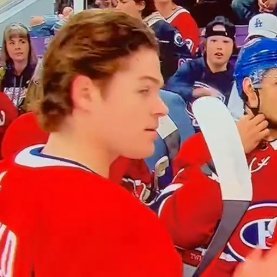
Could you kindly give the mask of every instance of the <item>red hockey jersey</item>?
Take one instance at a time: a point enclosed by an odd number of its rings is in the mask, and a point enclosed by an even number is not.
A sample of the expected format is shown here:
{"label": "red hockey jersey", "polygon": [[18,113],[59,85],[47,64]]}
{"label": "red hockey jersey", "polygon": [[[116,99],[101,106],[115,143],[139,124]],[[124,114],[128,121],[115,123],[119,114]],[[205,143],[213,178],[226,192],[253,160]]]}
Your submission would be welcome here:
{"label": "red hockey jersey", "polygon": [[[7,129],[12,122],[16,119],[18,115],[18,111],[17,109],[9,98],[5,93],[1,92],[0,93],[0,145],[1,145],[3,137]],[[0,156],[1,158],[1,154]]]}
{"label": "red hockey jersey", "polygon": [[42,147],[34,146],[22,151],[10,160],[5,160],[0,166],[0,276],[28,277],[32,276],[41,277],[116,276],[125,277],[157,276],[182,277],[182,263],[172,244],[170,237],[153,213],[123,188],[101,177],[78,163],[41,154]]}
{"label": "red hockey jersey", "polygon": [[198,27],[196,22],[192,16],[189,12],[189,11],[180,6],[176,8],[176,9],[166,20],[180,32],[182,36],[185,41],[187,46],[193,55],[195,54],[199,47],[200,41],[200,35]]}
{"label": "red hockey jersey", "polygon": [[[200,169],[201,166],[212,161],[209,152],[201,134],[197,134],[184,144],[176,160],[175,167],[177,174],[173,184],[160,196],[161,202],[159,213],[162,220],[168,228],[176,245],[183,249],[193,249],[199,247],[206,247],[215,231],[222,214],[222,202],[220,188],[215,174],[208,176],[203,173]],[[252,174],[253,188],[253,199],[248,210],[235,230],[227,244],[223,253],[219,253],[219,257],[212,264],[203,275],[205,277],[210,276],[231,277],[237,264],[245,259],[253,249],[258,248],[268,250],[271,243],[271,239],[274,235],[277,213],[277,190],[275,173],[277,166],[277,141],[263,145],[248,155],[249,168]],[[198,257],[193,252],[191,255],[192,264],[197,264],[193,259]]]}

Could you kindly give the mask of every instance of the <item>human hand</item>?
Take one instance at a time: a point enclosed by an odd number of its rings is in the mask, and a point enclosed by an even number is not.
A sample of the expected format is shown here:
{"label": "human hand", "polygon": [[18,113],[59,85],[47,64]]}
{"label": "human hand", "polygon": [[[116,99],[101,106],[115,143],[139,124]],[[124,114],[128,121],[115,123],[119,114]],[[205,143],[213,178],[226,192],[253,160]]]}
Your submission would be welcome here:
{"label": "human hand", "polygon": [[240,119],[237,123],[237,127],[239,131],[242,142],[245,152],[245,153],[249,153],[256,148],[259,143],[266,137],[269,135],[269,129],[267,129],[268,123],[265,118],[264,114],[259,114],[255,116],[253,115],[248,114],[240,118]]}
{"label": "human hand", "polygon": [[238,266],[233,276],[234,277],[250,277],[248,276],[255,277],[265,276],[268,277],[274,277],[276,276],[277,268],[276,257],[277,259],[277,248],[276,246],[266,254],[261,250],[254,250],[245,261],[239,265]]}
{"label": "human hand", "polygon": [[277,0],[258,0],[258,4],[260,9],[258,10],[261,12],[268,12],[270,13],[274,11],[277,7]]}

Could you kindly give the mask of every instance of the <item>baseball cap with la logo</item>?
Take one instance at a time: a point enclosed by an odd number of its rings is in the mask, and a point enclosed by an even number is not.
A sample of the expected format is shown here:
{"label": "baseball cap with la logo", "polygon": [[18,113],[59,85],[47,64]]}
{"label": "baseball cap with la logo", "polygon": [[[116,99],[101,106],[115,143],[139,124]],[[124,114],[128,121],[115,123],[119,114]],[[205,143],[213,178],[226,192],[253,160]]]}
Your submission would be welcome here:
{"label": "baseball cap with la logo", "polygon": [[251,39],[253,37],[262,37],[273,38],[277,38],[277,18],[275,15],[268,13],[260,13],[262,14],[258,14],[251,18],[248,28],[248,35],[245,40],[247,40]]}

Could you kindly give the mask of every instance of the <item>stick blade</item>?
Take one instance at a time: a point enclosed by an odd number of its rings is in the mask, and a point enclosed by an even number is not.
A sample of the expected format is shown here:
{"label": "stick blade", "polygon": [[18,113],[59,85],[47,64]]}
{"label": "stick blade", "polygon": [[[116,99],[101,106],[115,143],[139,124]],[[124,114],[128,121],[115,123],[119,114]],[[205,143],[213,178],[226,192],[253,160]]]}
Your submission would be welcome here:
{"label": "stick blade", "polygon": [[201,97],[195,101],[192,108],[205,139],[212,157],[218,176],[221,188],[223,200],[236,200],[251,201],[253,192],[252,189],[251,174],[247,162],[243,147],[237,127],[230,113],[225,105],[220,100],[215,97]]}

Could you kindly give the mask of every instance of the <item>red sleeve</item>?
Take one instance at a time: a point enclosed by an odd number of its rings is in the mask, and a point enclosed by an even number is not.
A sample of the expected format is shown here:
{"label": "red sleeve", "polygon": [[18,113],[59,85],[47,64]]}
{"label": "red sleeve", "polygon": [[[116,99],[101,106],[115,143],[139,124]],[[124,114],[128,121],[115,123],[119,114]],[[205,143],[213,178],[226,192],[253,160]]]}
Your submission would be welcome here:
{"label": "red sleeve", "polygon": [[120,184],[124,187],[137,198],[141,201],[146,203],[151,200],[154,192],[152,184],[152,174],[146,164],[144,160],[126,159],[128,158],[120,157],[116,160],[115,160],[110,169],[110,180],[118,184]]}
{"label": "red sleeve", "polygon": [[36,116],[33,112],[29,112],[21,115],[13,121],[7,129],[2,140],[1,151],[3,158],[5,158],[18,152],[29,146],[37,144],[45,144],[48,139],[49,134],[42,130],[39,124],[38,120]]}
{"label": "red sleeve", "polygon": [[144,183],[147,184],[151,183],[152,174],[151,173],[146,164],[144,160],[139,160],[131,159],[123,157],[120,157],[114,161],[110,168],[110,177],[109,179],[116,183],[121,183],[124,177],[133,179],[134,180],[140,180]]}
{"label": "red sleeve", "polygon": [[143,183],[148,184],[150,184],[152,179],[151,180],[152,176],[151,173],[144,160],[136,160],[132,159],[130,162],[129,166],[125,175],[134,179],[140,179]]}
{"label": "red sleeve", "polygon": [[183,183],[183,186],[172,194],[172,196],[167,199],[160,214],[161,219],[165,224],[173,238],[175,244],[186,249],[193,249],[202,246],[206,246],[214,233],[222,213],[222,199],[219,184],[209,178],[200,171],[199,167],[192,167],[179,174],[175,180],[175,184]]}
{"label": "red sleeve", "polygon": [[183,38],[187,43],[190,50],[191,50],[192,54],[195,54],[199,46],[200,42],[199,34],[199,30],[196,22],[190,13],[183,13],[177,17],[175,18],[173,23],[176,28],[178,29],[181,34]]}
{"label": "red sleeve", "polygon": [[127,158],[123,157],[119,157],[113,162],[110,168],[110,172],[109,179],[115,183],[120,184],[122,180],[123,177],[127,171],[130,165],[131,160]]}
{"label": "red sleeve", "polygon": [[206,143],[202,134],[203,133],[197,133],[197,134],[189,138],[182,146],[175,160],[174,161],[174,175],[176,175],[177,174],[179,170],[192,165],[196,165],[201,166],[205,164],[210,162],[212,159]]}
{"label": "red sleeve", "polygon": [[17,118],[18,114],[18,112],[16,108],[5,93],[1,92],[0,93],[0,142],[1,144],[4,135],[9,125]]}

